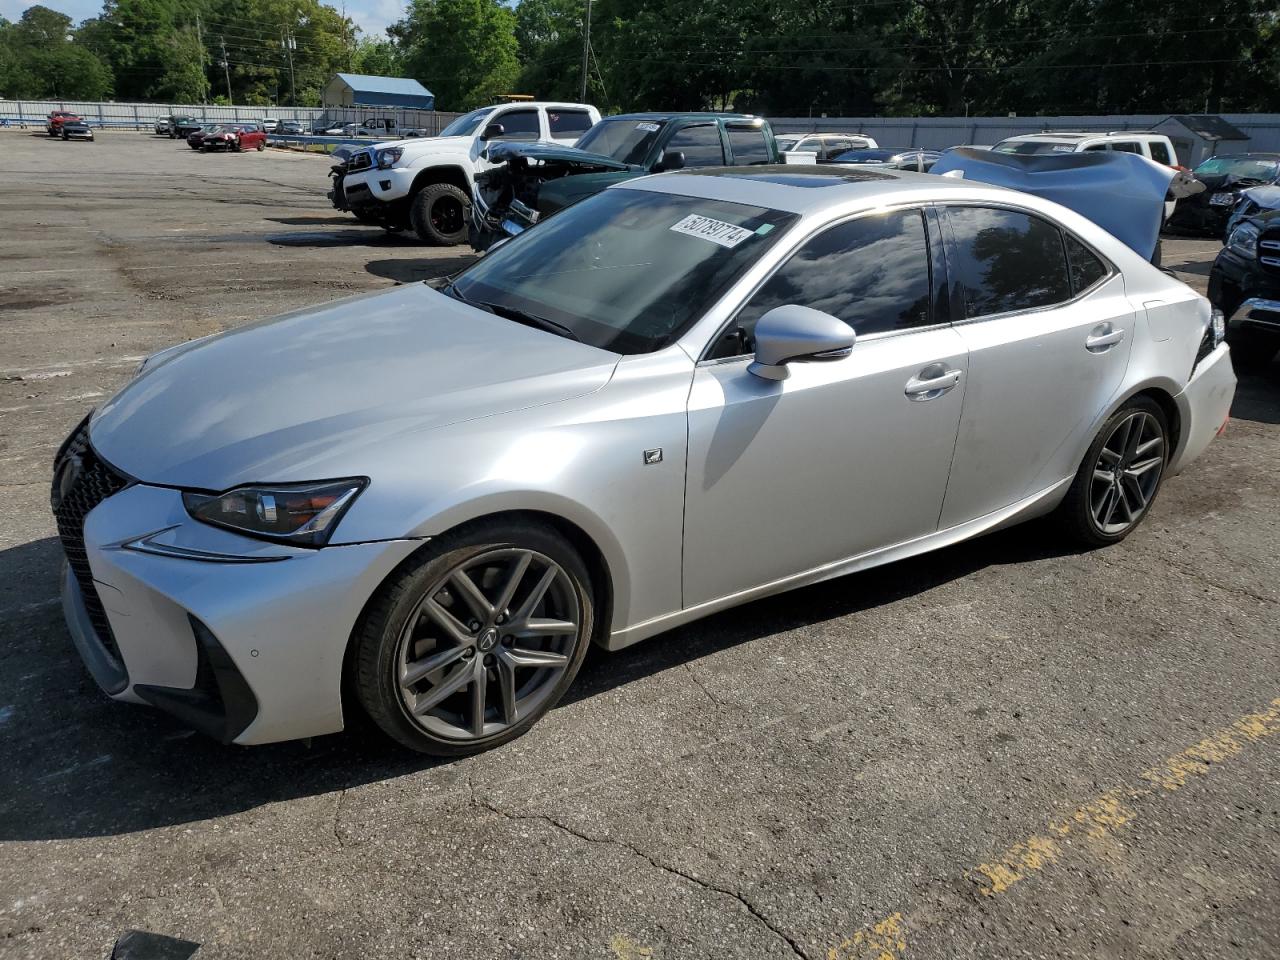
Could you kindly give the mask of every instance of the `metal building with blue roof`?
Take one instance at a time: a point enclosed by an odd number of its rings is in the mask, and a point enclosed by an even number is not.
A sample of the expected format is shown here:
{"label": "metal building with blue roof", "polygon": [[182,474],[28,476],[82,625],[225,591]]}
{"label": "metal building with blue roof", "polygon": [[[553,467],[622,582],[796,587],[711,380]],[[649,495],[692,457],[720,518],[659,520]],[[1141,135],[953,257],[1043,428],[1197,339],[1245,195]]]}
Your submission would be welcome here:
{"label": "metal building with blue roof", "polygon": [[323,106],[375,106],[435,110],[434,95],[416,80],[344,73],[337,73],[325,85],[322,96]]}

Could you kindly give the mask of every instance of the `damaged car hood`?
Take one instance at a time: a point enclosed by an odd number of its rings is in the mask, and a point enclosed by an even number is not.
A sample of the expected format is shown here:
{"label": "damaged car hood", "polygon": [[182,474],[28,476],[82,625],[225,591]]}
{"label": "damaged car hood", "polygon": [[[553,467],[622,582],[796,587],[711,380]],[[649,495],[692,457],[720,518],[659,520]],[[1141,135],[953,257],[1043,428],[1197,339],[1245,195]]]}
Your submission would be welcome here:
{"label": "damaged car hood", "polygon": [[559,161],[597,170],[614,170],[619,171],[638,170],[642,168],[624,163],[606,155],[593,153],[552,143],[538,142],[521,143],[499,142],[488,148],[486,155],[491,163],[500,164],[519,158],[528,161]]}
{"label": "damaged car hood", "polygon": [[250,482],[285,482],[367,474],[371,459],[402,449],[408,438],[426,430],[557,402],[596,391],[607,383],[619,357],[613,353],[510,321],[417,284],[287,314],[167,351],[148,362],[141,374],[96,412],[89,425],[93,448],[112,465],[142,482],[217,491]]}

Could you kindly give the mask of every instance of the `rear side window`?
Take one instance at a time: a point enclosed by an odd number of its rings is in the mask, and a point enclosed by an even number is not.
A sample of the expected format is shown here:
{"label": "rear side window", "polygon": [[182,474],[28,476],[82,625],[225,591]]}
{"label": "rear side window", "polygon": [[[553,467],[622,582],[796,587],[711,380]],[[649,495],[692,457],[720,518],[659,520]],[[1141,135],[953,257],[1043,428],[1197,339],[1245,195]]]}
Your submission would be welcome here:
{"label": "rear side window", "polygon": [[772,160],[763,129],[738,126],[727,126],[727,132],[735,165],[754,164],[765,164]]}
{"label": "rear side window", "polygon": [[1163,142],[1155,141],[1151,141],[1149,145],[1152,160],[1168,166],[1173,165],[1168,148]]}
{"label": "rear side window", "polygon": [[774,307],[796,303],[832,314],[847,323],[859,336],[929,325],[931,321],[930,262],[922,212],[916,209],[863,217],[833,226],[806,242],[752,297],[739,314],[736,323],[748,345],[759,317]]}
{"label": "rear side window", "polygon": [[540,138],[540,127],[537,109],[511,111],[501,114],[492,121],[500,124],[505,128],[501,139],[508,140],[536,140]]}
{"label": "rear side window", "polygon": [[1141,155],[1143,152],[1140,143],[1124,141],[1111,143],[1111,149],[1114,151],[1132,153]]}
{"label": "rear side window", "polygon": [[1072,298],[1061,230],[1041,219],[1022,212],[997,208],[950,207],[946,213],[955,238],[958,257],[957,272],[964,294],[966,317],[973,318],[1049,306]]}
{"label": "rear side window", "polygon": [[665,149],[672,152],[677,151],[684,153],[685,167],[722,166],[725,162],[723,149],[718,128],[715,124],[704,124],[682,128],[674,134]]}
{"label": "rear side window", "polygon": [[577,110],[548,110],[547,114],[550,133],[552,137],[578,137],[593,125],[587,111]]}
{"label": "rear side window", "polygon": [[1106,276],[1108,272],[1106,265],[1081,242],[1068,234],[1065,237],[1066,253],[1073,293],[1078,294],[1092,287]]}

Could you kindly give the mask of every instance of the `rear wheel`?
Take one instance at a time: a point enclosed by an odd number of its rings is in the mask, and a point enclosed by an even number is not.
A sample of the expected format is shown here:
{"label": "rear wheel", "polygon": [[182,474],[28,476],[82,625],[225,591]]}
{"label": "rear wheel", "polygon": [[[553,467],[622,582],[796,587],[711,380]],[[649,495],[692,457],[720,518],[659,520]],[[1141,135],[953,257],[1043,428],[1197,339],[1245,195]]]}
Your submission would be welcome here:
{"label": "rear wheel", "polygon": [[264,151],[266,149],[266,145],[265,141],[259,140],[256,146],[257,151],[260,152]]}
{"label": "rear wheel", "polygon": [[459,756],[492,748],[524,733],[561,698],[574,679],[590,642],[594,612],[589,575],[574,548],[554,530],[531,522],[479,525],[470,531],[440,539],[421,558],[394,574],[372,599],[353,635],[353,685],[366,712],[384,732],[412,750],[442,756]]}
{"label": "rear wheel", "polygon": [[1090,447],[1066,497],[1058,509],[1059,519],[1072,538],[1089,545],[1099,546],[1118,542],[1128,536],[1146,515],[1160,487],[1170,452],[1169,431],[1164,411],[1148,397],[1136,397],[1108,419]]}
{"label": "rear wheel", "polygon": [[439,183],[426,186],[414,196],[410,208],[410,223],[420,239],[433,245],[448,246],[459,244],[466,240],[470,202],[465,192],[452,184]]}

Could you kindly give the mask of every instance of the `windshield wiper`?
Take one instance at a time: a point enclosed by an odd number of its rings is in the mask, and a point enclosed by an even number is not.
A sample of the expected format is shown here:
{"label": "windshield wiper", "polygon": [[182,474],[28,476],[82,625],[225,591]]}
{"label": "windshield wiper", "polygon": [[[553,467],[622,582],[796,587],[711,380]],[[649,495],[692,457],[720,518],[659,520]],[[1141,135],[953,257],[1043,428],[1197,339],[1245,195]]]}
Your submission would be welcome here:
{"label": "windshield wiper", "polygon": [[442,287],[440,291],[468,305],[476,307],[509,320],[557,334],[578,342],[582,342],[580,337],[567,325],[510,306],[474,300],[466,297],[457,287],[455,283],[450,282],[447,286]]}

